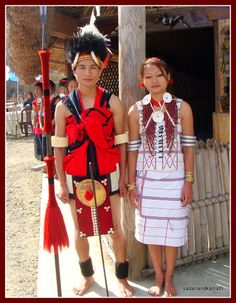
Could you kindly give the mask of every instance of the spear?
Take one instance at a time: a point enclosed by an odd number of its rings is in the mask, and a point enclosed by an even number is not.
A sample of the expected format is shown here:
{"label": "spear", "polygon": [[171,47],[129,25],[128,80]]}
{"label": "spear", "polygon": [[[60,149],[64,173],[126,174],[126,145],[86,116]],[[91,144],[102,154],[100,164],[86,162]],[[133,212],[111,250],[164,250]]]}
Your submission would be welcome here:
{"label": "spear", "polygon": [[39,53],[41,64],[42,71],[43,89],[44,121],[44,125],[43,132],[46,138],[46,156],[44,160],[46,163],[48,178],[48,193],[49,193],[47,206],[45,215],[44,226],[44,249],[51,252],[53,247],[56,274],[57,290],[58,297],[62,296],[61,288],[60,269],[59,262],[58,247],[61,251],[62,247],[69,247],[69,241],[64,221],[59,207],[56,200],[54,186],[54,161],[55,159],[52,152],[51,141],[52,126],[51,119],[50,107],[49,76],[49,63],[50,51],[47,50],[45,46],[46,42],[45,36],[46,16],[46,6],[40,6],[40,15],[42,26],[42,48]]}

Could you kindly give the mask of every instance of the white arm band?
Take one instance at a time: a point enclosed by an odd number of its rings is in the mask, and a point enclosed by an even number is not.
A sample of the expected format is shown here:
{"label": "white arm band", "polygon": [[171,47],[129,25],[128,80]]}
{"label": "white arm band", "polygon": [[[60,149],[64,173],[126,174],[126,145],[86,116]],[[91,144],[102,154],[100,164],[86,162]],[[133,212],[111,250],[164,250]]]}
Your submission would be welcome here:
{"label": "white arm band", "polygon": [[67,147],[68,145],[68,139],[69,138],[65,137],[52,136],[51,139],[51,143],[52,147]]}
{"label": "white arm band", "polygon": [[115,135],[115,143],[116,145],[126,143],[128,142],[128,133],[122,133],[124,134]]}
{"label": "white arm band", "polygon": [[180,137],[181,144],[182,146],[186,146],[195,147],[196,141],[196,137],[191,135],[185,135],[181,134]]}
{"label": "white arm band", "polygon": [[129,141],[127,148],[128,151],[134,151],[139,150],[139,149],[141,145],[141,141],[140,139],[138,140]]}

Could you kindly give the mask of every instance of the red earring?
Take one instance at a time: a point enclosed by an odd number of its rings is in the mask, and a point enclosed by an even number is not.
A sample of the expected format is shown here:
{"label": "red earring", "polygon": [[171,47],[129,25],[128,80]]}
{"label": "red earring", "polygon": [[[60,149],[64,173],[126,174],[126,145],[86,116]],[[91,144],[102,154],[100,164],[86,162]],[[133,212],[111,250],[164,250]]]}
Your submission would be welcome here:
{"label": "red earring", "polygon": [[141,83],[139,85],[141,89],[144,89],[145,87],[143,82],[139,82]]}
{"label": "red earring", "polygon": [[169,86],[170,85],[173,85],[174,81],[172,78],[168,81]]}

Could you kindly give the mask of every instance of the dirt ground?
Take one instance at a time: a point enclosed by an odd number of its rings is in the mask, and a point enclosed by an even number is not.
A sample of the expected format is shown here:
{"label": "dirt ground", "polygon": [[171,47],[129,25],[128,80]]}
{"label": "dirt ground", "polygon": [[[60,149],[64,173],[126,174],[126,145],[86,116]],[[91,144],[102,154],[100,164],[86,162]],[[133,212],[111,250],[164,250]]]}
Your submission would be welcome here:
{"label": "dirt ground", "polygon": [[18,139],[6,139],[6,206],[5,210],[6,214],[6,223],[5,230],[6,234],[5,253],[5,266],[6,270],[5,283],[5,297],[37,297],[38,248],[39,244],[40,210],[41,185],[42,175],[41,171],[36,171],[30,170],[33,166],[41,163],[34,158],[33,136],[31,135],[28,137],[23,136]]}

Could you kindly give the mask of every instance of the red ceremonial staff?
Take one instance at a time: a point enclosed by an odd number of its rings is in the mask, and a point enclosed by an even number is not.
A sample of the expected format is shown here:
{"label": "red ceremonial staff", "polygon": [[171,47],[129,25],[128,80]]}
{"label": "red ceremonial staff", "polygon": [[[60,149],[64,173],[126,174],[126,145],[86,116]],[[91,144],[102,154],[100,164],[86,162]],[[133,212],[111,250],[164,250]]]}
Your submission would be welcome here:
{"label": "red ceremonial staff", "polygon": [[52,129],[50,108],[49,75],[49,62],[50,52],[45,47],[45,36],[46,14],[46,6],[40,6],[40,16],[42,24],[42,50],[39,51],[40,58],[42,71],[43,89],[44,118],[44,125],[43,132],[46,138],[46,155],[44,159],[46,163],[48,178],[48,192],[49,192],[44,224],[44,249],[51,252],[53,247],[54,254],[56,274],[57,283],[57,287],[58,297],[62,296],[61,292],[60,269],[59,263],[58,248],[67,247],[69,246],[69,241],[67,233],[62,214],[56,200],[54,188],[54,157],[52,153],[51,141],[51,137]]}

